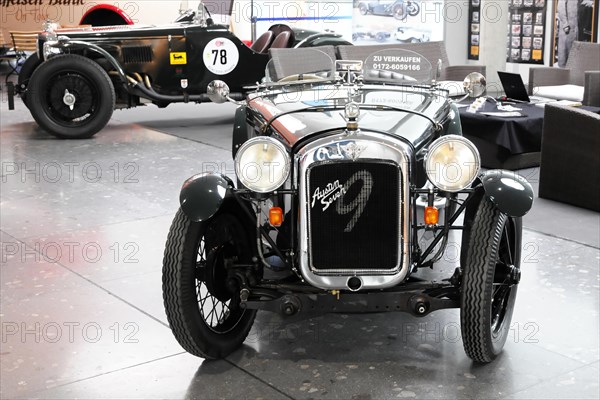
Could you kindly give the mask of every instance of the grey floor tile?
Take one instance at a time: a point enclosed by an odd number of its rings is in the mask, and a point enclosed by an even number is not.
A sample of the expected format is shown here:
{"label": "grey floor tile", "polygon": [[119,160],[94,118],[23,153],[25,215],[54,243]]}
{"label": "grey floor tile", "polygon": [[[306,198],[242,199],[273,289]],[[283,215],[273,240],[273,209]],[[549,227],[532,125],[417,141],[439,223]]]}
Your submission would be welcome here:
{"label": "grey floor tile", "polygon": [[129,276],[111,280],[99,283],[103,288],[141,309],[166,324],[168,323],[163,304],[162,289],[162,274],[159,268],[159,270],[141,275]]}
{"label": "grey floor tile", "polygon": [[552,351],[586,363],[597,361],[599,357],[600,325],[600,250],[583,246],[577,249],[547,256],[542,252],[536,254],[522,264],[522,279],[519,290],[513,323],[520,328],[521,332],[539,346]]}
{"label": "grey floor tile", "polygon": [[33,394],[30,398],[51,399],[64,399],[68,398],[89,399],[243,399],[288,399],[284,395],[225,361],[204,361],[188,354],[181,354],[125,369]]}
{"label": "grey floor tile", "polygon": [[506,398],[511,399],[586,399],[596,399],[600,398],[600,391],[598,369],[588,366],[586,366],[556,377],[513,394]]}
{"label": "grey floor tile", "polygon": [[78,229],[72,231],[28,238],[23,241],[12,239],[6,245],[11,256],[20,261],[41,260],[65,266],[89,280],[98,283],[105,281],[146,274],[150,272],[159,272],[162,266],[164,246],[175,210],[172,215],[140,219],[132,221]]}
{"label": "grey floor tile", "polygon": [[8,233],[20,239],[34,236],[47,235],[98,226],[102,224],[111,224],[164,215],[170,212],[142,195],[135,195],[129,192],[97,185],[89,184],[84,190],[47,193],[47,196],[42,195],[34,197],[4,201],[0,211],[2,222],[2,229]]}
{"label": "grey floor tile", "polygon": [[[235,110],[237,106],[230,104],[217,104],[208,103],[204,104],[172,104],[165,110],[159,110],[152,106],[142,107],[132,110],[124,110],[114,114],[113,119],[122,122],[136,123],[148,128],[202,143],[206,143],[227,150],[231,150],[231,135]],[[169,117],[165,118],[166,113]]]}
{"label": "grey floor tile", "polygon": [[182,352],[167,327],[100,288],[72,273],[66,273],[61,266],[44,262],[20,264],[12,260],[2,265],[2,303],[1,307],[2,329],[2,398],[28,397],[34,392],[53,386],[124,368]]}

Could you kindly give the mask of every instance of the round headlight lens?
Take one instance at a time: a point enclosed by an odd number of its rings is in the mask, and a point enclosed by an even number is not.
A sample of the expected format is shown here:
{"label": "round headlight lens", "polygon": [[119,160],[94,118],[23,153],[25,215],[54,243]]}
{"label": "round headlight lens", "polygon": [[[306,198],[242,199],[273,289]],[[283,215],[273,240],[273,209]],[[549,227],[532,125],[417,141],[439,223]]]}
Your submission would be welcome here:
{"label": "round headlight lens", "polygon": [[446,135],[434,141],[430,147],[425,159],[425,166],[427,175],[430,181],[437,187],[445,191],[454,192],[467,188],[475,179],[480,169],[480,158],[478,150],[473,143],[461,136],[455,135]]}
{"label": "round headlight lens", "polygon": [[245,142],[238,151],[235,158],[235,166],[237,177],[244,186],[251,190],[261,193],[268,193],[280,187],[288,179],[290,168],[290,157],[286,149],[281,142],[269,137],[256,137]]}

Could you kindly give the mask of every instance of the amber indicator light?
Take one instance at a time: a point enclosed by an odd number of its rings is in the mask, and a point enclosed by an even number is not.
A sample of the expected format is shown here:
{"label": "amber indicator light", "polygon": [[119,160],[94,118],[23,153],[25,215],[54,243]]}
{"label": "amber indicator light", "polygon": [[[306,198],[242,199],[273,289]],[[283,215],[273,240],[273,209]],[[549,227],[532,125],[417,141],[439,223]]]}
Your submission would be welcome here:
{"label": "amber indicator light", "polygon": [[282,225],[283,221],[283,210],[279,207],[272,207],[269,211],[269,220],[271,225],[275,227],[279,227]]}
{"label": "amber indicator light", "polygon": [[439,212],[437,208],[433,206],[427,206],[425,209],[424,216],[424,220],[425,224],[430,225],[434,225],[438,223],[439,217]]}

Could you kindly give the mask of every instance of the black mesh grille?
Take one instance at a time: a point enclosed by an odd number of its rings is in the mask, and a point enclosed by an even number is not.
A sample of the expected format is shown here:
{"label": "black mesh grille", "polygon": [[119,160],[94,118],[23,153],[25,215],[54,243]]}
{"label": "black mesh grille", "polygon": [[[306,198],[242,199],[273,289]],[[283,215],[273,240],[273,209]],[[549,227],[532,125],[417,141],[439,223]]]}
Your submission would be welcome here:
{"label": "black mesh grille", "polygon": [[153,54],[151,46],[133,46],[131,47],[123,47],[122,52],[124,63],[139,63],[152,62],[153,58]]}
{"label": "black mesh grille", "polygon": [[395,164],[378,161],[361,160],[361,162],[343,162],[316,164],[309,171],[309,238],[311,267],[322,270],[349,269],[354,270],[393,269],[398,265],[400,203],[401,205],[400,171]]}

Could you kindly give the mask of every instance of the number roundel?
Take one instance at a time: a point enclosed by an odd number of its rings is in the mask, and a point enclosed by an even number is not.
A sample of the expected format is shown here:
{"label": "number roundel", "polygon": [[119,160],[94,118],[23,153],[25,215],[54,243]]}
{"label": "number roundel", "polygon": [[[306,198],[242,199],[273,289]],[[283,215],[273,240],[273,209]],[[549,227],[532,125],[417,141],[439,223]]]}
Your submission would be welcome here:
{"label": "number roundel", "polygon": [[237,47],[234,42],[227,38],[214,38],[204,47],[203,56],[204,63],[207,69],[214,74],[219,75],[225,75],[234,70],[238,63],[239,59],[239,52]]}

